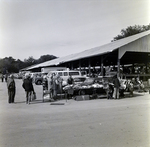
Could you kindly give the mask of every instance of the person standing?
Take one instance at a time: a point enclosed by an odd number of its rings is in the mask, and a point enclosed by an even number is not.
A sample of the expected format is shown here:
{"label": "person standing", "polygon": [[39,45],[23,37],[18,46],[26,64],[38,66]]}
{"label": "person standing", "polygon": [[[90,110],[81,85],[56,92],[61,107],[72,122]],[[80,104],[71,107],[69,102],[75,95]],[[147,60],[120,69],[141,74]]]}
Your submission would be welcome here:
{"label": "person standing", "polygon": [[4,77],[3,73],[1,77],[2,83],[4,79]]}
{"label": "person standing", "polygon": [[53,75],[50,76],[52,77],[48,78],[48,89],[50,94],[50,98],[53,98]]}
{"label": "person standing", "polygon": [[70,85],[74,84],[74,80],[70,74],[67,80],[67,84]]}
{"label": "person standing", "polygon": [[56,100],[57,99],[58,85],[57,77],[55,73],[53,74],[52,83],[52,90],[53,94],[51,95],[53,95],[53,99]]}
{"label": "person standing", "polygon": [[109,82],[108,84],[107,95],[107,99],[112,99],[114,90],[114,84]]}
{"label": "person standing", "polygon": [[56,82],[58,86],[58,93],[62,94],[62,85],[63,79],[59,76],[61,75],[57,74],[57,80],[56,78],[57,81]]}
{"label": "person standing", "polygon": [[42,84],[43,90],[43,103],[44,101],[45,94],[47,94],[49,92],[50,97],[48,98],[51,98],[50,90],[48,90],[48,84],[49,86],[48,81],[46,74],[45,76],[44,74],[43,78],[42,82],[43,80]]}
{"label": "person standing", "polygon": [[13,75],[10,75],[7,81],[8,95],[8,103],[14,103],[15,94],[16,92],[16,88],[14,79]]}
{"label": "person standing", "polygon": [[119,99],[119,91],[120,83],[118,78],[117,75],[115,75],[113,81],[114,87],[113,98],[115,99]]}
{"label": "person standing", "polygon": [[67,94],[68,99],[71,99],[73,96],[74,91],[72,87],[74,83],[74,80],[70,74],[67,80],[67,84],[70,85],[70,89],[68,89]]}
{"label": "person standing", "polygon": [[23,82],[22,86],[24,89],[26,93],[26,104],[30,104],[31,98],[32,93],[35,94],[32,82],[32,79],[31,79],[29,74],[27,74],[26,73],[25,78]]}
{"label": "person standing", "polygon": [[8,75],[6,74],[5,74],[5,81],[6,83],[8,79]]}
{"label": "person standing", "polygon": [[48,90],[48,83],[47,76],[45,74],[43,77],[42,87],[43,85],[43,90]]}

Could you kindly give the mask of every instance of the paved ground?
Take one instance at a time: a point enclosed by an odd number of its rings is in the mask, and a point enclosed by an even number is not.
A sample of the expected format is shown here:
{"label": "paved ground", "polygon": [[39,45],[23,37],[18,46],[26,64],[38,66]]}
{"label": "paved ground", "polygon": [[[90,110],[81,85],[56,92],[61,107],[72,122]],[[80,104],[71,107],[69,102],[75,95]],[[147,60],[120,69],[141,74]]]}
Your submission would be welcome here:
{"label": "paved ground", "polygon": [[123,99],[118,100],[96,99],[97,100],[84,101],[64,100],[58,101],[64,103],[64,105],[50,105],[50,102],[42,103],[42,86],[35,86],[35,90],[37,94],[38,99],[33,103],[29,105],[25,105],[25,94],[23,88],[21,87],[22,83],[22,80],[16,80],[17,90],[15,101],[15,104],[8,104],[7,96],[6,83],[0,82],[0,147],[150,147],[150,95],[147,93],[135,93],[133,98],[128,97]]}

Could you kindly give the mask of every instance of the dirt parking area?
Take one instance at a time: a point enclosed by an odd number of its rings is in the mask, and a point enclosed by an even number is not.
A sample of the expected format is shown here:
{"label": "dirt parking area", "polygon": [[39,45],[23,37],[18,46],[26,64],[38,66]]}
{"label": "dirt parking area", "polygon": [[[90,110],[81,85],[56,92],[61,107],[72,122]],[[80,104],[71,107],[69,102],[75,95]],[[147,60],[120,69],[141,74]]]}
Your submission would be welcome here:
{"label": "dirt parking area", "polygon": [[83,101],[67,100],[63,99],[56,102],[65,104],[63,105],[53,105],[48,101],[42,103],[42,86],[38,85],[34,85],[35,90],[37,95],[37,100],[28,105],[25,102],[25,93],[22,87],[22,80],[15,79],[16,83],[17,90],[14,104],[8,104],[8,96],[7,92],[6,83],[0,81],[0,147],[150,147],[150,95],[148,92],[142,93],[134,93],[134,97],[127,97],[119,100],[115,100],[99,99]]}

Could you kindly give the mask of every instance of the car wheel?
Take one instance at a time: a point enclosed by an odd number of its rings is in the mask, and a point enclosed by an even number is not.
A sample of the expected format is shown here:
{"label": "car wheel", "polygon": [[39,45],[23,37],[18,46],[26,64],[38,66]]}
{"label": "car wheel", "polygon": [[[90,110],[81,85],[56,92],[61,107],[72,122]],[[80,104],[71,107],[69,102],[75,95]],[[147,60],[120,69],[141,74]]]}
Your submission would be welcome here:
{"label": "car wheel", "polygon": [[79,95],[85,95],[85,90],[80,90],[79,93]]}
{"label": "car wheel", "polygon": [[37,81],[37,85],[41,85],[42,83],[42,81]]}

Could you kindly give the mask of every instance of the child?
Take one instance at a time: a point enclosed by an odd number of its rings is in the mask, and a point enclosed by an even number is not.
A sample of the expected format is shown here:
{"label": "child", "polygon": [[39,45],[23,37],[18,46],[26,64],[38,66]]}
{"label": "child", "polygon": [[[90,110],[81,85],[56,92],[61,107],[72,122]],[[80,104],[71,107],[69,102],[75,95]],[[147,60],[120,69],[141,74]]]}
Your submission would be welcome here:
{"label": "child", "polygon": [[107,95],[107,99],[112,99],[113,97],[114,88],[114,84],[112,83],[108,83]]}

